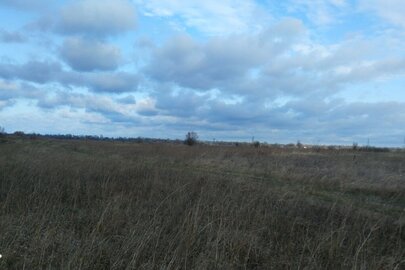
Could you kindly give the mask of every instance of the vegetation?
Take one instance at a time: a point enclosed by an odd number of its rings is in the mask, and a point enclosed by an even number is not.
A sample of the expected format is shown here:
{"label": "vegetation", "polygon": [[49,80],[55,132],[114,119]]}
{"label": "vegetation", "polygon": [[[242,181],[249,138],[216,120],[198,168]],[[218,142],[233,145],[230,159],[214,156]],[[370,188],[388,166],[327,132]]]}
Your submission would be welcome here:
{"label": "vegetation", "polygon": [[405,152],[372,152],[332,149],[308,149],[292,147],[264,146],[257,148],[246,145],[211,146],[200,144],[190,148],[182,144],[109,141],[47,139],[39,137],[34,140],[18,136],[8,136],[6,143],[0,144],[0,255],[0,269],[404,269],[405,265],[405,165]]}
{"label": "vegetation", "polygon": [[260,147],[260,142],[258,141],[254,141],[253,144],[254,147],[256,148]]}
{"label": "vegetation", "polygon": [[6,135],[5,130],[4,128],[0,126],[0,143],[3,142],[5,142],[5,140],[3,139],[5,136]]}
{"label": "vegetation", "polygon": [[197,144],[198,140],[198,136],[196,132],[188,132],[186,135],[185,142],[183,142],[187,145],[191,146]]}
{"label": "vegetation", "polygon": [[5,138],[6,134],[4,127],[0,126],[0,143],[6,142]]}
{"label": "vegetation", "polygon": [[25,133],[22,131],[15,131],[13,134],[16,136],[20,136],[21,137],[25,136]]}

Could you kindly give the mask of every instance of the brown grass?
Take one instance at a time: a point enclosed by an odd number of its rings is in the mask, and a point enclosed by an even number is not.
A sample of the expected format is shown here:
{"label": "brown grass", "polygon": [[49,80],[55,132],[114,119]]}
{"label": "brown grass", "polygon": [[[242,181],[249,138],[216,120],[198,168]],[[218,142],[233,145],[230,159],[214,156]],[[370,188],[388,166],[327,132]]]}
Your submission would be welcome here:
{"label": "brown grass", "polygon": [[322,151],[270,148],[172,145],[168,144],[140,144],[132,143],[9,138],[0,145],[0,255],[0,269],[405,269],[405,152],[376,153],[326,150]]}

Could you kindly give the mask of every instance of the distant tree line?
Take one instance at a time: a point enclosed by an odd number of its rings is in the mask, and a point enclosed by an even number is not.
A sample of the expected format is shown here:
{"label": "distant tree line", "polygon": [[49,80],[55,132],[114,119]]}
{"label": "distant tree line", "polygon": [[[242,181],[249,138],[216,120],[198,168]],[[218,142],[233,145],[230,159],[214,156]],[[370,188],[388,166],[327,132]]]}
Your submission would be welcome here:
{"label": "distant tree line", "polygon": [[242,142],[227,142],[221,141],[209,142],[199,141],[197,133],[192,131],[187,133],[184,140],[174,139],[164,139],[141,137],[108,137],[101,135],[83,135],[61,134],[49,134],[25,133],[22,131],[16,131],[11,134],[7,134],[4,128],[0,126],[0,138],[2,138],[1,142],[5,142],[5,137],[9,136],[22,137],[31,139],[42,138],[72,140],[82,140],[105,141],[136,142],[134,143],[162,143],[185,144],[191,146],[198,144],[196,143],[226,146],[234,146],[238,147],[245,146],[252,146],[256,148],[260,147],[302,149],[304,148],[313,149],[317,151],[325,150],[348,151],[371,152],[388,152],[394,150],[387,147],[360,146],[356,143],[353,143],[352,147],[344,146],[334,146],[336,145],[322,146],[317,145],[311,146],[305,146],[299,141],[295,144],[292,143],[288,144],[273,144],[261,143],[258,141],[253,141],[252,143]]}
{"label": "distant tree line", "polygon": [[160,139],[156,138],[138,137],[109,137],[101,135],[84,135],[62,134],[47,134],[29,133],[25,133],[21,131],[16,131],[11,134],[6,134],[10,136],[23,137],[31,139],[42,138],[56,139],[71,140],[83,140],[106,141],[116,141],[129,142],[144,143],[167,142],[181,144],[183,141],[176,139]]}

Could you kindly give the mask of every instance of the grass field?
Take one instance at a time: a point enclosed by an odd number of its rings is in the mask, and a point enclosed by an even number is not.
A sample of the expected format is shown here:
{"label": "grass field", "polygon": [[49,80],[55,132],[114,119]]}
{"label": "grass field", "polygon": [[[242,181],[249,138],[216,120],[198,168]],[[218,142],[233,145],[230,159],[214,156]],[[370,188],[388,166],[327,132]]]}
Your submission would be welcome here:
{"label": "grass field", "polygon": [[0,269],[405,269],[405,151],[379,153],[344,150],[284,149],[272,147],[226,146],[155,144],[103,141],[34,139],[10,137],[0,142]]}

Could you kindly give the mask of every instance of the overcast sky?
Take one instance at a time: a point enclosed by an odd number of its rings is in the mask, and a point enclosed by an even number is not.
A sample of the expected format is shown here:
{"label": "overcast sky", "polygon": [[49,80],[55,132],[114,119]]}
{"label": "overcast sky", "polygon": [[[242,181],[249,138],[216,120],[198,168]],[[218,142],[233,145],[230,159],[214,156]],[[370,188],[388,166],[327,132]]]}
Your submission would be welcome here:
{"label": "overcast sky", "polygon": [[17,131],[60,134],[83,134],[134,137],[184,138],[186,131],[196,131],[203,140],[233,140],[248,141],[254,136],[256,140],[278,143],[300,142],[312,144],[366,144],[369,138],[371,145],[404,146],[405,132],[405,1],[401,0],[260,0],[203,0],[84,0],[78,1],[24,0],[0,0],[0,124],[9,132]]}

